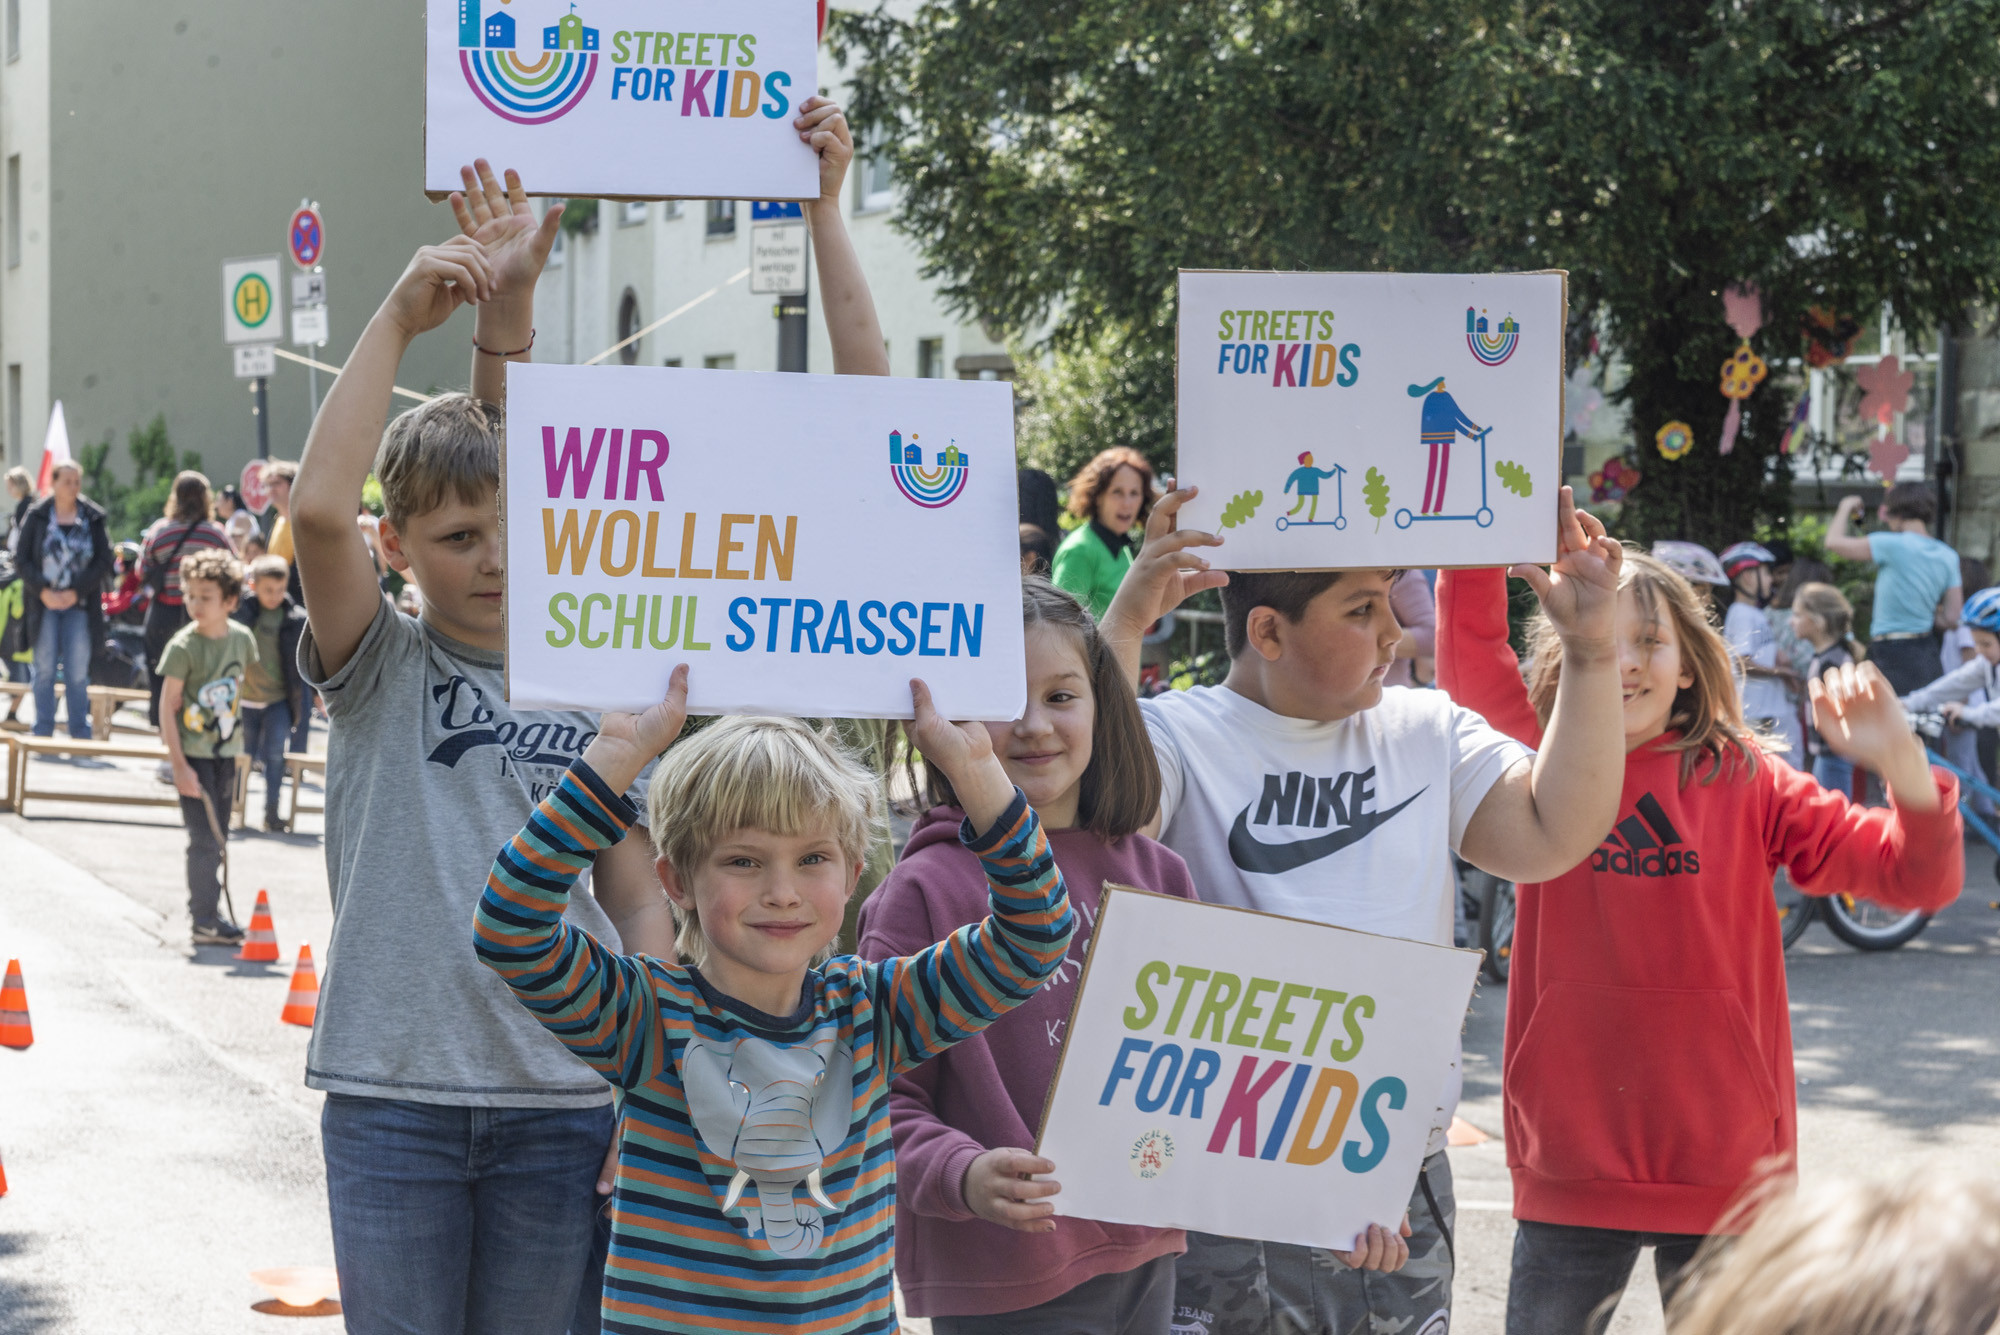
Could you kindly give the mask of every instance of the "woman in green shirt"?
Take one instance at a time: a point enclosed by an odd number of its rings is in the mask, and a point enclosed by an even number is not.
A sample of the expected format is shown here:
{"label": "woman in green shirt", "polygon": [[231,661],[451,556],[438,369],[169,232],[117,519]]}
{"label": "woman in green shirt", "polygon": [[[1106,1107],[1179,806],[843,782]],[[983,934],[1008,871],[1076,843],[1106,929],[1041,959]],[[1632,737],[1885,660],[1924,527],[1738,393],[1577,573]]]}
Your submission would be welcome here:
{"label": "woman in green shirt", "polygon": [[1094,617],[1102,617],[1131,565],[1135,546],[1128,534],[1146,522],[1154,500],[1153,470],[1142,455],[1128,447],[1115,447],[1101,452],[1078,472],[1069,485],[1068,511],[1088,521],[1071,532],[1055,551],[1051,580],[1086,604]]}

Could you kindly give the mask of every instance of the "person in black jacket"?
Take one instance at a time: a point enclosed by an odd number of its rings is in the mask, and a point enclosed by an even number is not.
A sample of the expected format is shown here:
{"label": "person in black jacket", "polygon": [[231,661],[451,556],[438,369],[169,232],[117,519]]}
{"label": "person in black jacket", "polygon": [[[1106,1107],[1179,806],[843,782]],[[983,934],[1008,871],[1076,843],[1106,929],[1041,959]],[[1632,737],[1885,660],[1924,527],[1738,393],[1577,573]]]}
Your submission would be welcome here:
{"label": "person in black jacket", "polygon": [[114,558],[102,508],[81,495],[81,473],[76,463],[62,462],[53,468],[50,496],[31,507],[21,527],[16,559],[25,585],[27,631],[34,649],[35,736],[53,736],[55,725],[55,684],[59,674],[64,682],[70,736],[84,741],[92,736],[88,698],[89,668],[94,647],[103,638],[102,588],[113,570]]}
{"label": "person in black jacket", "polygon": [[240,600],[233,617],[251,629],[258,642],[258,662],[246,672],[241,699],[245,731],[244,753],[263,768],[265,779],[265,830],[282,830],[279,799],[285,772],[284,758],[293,721],[309,706],[309,697],[297,663],[298,643],[307,622],[305,611],[287,594],[288,563],[281,557],[267,555],[254,561],[248,570],[252,596]]}

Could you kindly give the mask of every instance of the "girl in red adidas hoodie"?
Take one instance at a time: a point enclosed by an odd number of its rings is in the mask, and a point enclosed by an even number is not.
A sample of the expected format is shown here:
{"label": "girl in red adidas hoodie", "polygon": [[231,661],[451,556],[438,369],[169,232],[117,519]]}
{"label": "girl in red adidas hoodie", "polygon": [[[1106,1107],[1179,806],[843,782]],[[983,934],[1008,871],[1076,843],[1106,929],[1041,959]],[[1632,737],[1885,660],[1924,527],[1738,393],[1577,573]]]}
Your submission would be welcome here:
{"label": "girl in red adidas hoodie", "polygon": [[[1955,780],[1930,768],[1887,682],[1873,665],[1836,668],[1810,686],[1816,726],[1833,750],[1885,778],[1893,807],[1858,808],[1767,753],[1744,724],[1728,651],[1684,578],[1636,550],[1624,559],[1618,620],[1627,758],[1619,820],[1593,857],[1557,879],[1519,886],[1502,1067],[1505,1136],[1518,1222],[1507,1316],[1507,1335],[1577,1335],[1601,1330],[1642,1246],[1653,1246],[1662,1295],[1671,1296],[1683,1268],[1763,1161],[1789,1162],[1796,1143],[1796,1098],[1783,952],[1770,884],[1779,865],[1805,894],[1854,893],[1896,908],[1940,909],[1963,885],[1963,856]],[[1561,659],[1545,626],[1534,631],[1526,682],[1509,644],[1503,571],[1445,572],[1438,585],[1438,682],[1457,701],[1530,746],[1537,744],[1554,697]]]}

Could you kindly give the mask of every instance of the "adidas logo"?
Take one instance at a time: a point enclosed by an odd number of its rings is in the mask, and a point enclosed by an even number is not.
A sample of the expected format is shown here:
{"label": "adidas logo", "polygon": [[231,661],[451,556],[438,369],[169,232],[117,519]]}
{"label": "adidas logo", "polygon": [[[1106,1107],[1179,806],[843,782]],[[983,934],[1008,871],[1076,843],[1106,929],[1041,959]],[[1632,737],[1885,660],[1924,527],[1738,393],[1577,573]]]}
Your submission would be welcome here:
{"label": "adidas logo", "polygon": [[1683,874],[1698,875],[1700,867],[1698,850],[1680,847],[1684,842],[1656,798],[1648,792],[1637,800],[1635,814],[1622,819],[1593,854],[1591,864],[1593,871],[1653,878]]}

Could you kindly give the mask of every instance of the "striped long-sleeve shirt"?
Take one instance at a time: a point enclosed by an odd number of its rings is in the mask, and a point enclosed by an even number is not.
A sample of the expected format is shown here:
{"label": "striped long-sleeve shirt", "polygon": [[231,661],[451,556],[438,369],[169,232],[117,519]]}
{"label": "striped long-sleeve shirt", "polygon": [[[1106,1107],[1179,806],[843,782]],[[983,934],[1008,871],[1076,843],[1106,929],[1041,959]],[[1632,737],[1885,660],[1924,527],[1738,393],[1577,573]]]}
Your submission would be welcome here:
{"label": "striped long-sleeve shirt", "polygon": [[473,924],[476,950],[558,1040],[626,1092],[603,1304],[603,1328],[609,1332],[790,1330],[826,1333],[896,1331],[892,1292],[895,1167],[888,1106],[889,1081],[987,1026],[1032,995],[1062,961],[1073,929],[1067,895],[1037,818],[1019,793],[1005,815],[984,835],[960,831],[989,878],[991,915],[917,955],[871,963],[844,956],[808,973],[797,1012],[771,1016],[722,994],[697,971],[643,956],[617,956],[560,917],[569,887],[596,853],[619,842],[637,812],[579,760],[496,861]]}

